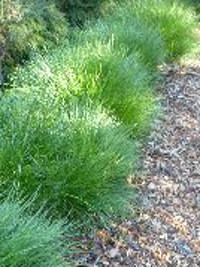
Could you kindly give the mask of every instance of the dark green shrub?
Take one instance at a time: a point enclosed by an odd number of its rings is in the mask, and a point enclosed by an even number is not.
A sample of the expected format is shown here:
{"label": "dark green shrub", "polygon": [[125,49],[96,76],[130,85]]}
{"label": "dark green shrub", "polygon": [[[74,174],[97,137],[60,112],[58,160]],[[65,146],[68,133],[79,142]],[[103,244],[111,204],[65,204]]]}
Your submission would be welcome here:
{"label": "dark green shrub", "polygon": [[0,267],[48,267],[69,266],[66,262],[64,265],[64,260],[61,260],[60,249],[61,251],[61,235],[62,237],[61,223],[57,221],[55,222],[51,222],[45,218],[41,211],[34,215],[29,214],[32,201],[24,202],[12,198],[8,198],[0,202]]}
{"label": "dark green shrub", "polygon": [[68,18],[72,25],[77,26],[83,26],[84,22],[89,19],[100,14],[101,4],[107,0],[59,0],[59,5],[62,11],[63,11],[66,13],[66,17]]}
{"label": "dark green shrub", "polygon": [[2,15],[0,18],[0,46],[4,47],[4,59],[6,67],[10,68],[21,62],[29,57],[31,52],[38,50],[57,43],[66,38],[68,25],[62,13],[58,10],[53,2],[48,0],[33,0],[35,1],[27,0],[3,0],[0,5]]}

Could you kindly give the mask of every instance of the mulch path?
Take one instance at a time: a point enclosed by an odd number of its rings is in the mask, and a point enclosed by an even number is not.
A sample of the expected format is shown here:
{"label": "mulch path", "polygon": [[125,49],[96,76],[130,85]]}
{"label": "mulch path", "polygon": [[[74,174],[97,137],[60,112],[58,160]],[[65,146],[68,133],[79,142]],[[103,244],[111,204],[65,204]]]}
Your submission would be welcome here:
{"label": "mulch path", "polygon": [[143,164],[145,171],[145,177],[138,177],[137,180],[140,197],[141,209],[139,218],[127,221],[96,233],[93,248],[90,253],[80,258],[80,266],[94,267],[97,266],[108,266],[112,267],[123,266],[137,267],[144,266],[178,266],[182,267],[187,266],[193,267],[200,266],[200,62],[198,66],[172,66],[164,69],[163,73],[165,81],[161,89],[164,116],[156,122],[152,133],[147,143],[144,147],[144,155]]}

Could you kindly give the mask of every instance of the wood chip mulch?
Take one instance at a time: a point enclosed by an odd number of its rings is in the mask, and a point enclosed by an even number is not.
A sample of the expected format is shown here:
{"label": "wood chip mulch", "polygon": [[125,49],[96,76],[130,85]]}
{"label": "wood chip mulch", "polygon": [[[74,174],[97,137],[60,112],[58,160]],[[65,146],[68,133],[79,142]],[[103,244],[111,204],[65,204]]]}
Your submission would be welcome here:
{"label": "wood chip mulch", "polygon": [[90,253],[80,258],[80,262],[79,266],[95,267],[96,266],[108,266],[112,267],[123,266],[137,267],[144,266],[166,266],[195,267],[200,266],[200,66],[174,66],[167,69],[163,70],[165,81],[161,90],[164,115],[155,125],[153,132],[144,148],[144,156],[143,165],[146,172],[145,176],[138,179],[138,186],[140,193],[141,210],[139,218],[124,222],[109,229],[98,231],[94,239],[94,244]]}

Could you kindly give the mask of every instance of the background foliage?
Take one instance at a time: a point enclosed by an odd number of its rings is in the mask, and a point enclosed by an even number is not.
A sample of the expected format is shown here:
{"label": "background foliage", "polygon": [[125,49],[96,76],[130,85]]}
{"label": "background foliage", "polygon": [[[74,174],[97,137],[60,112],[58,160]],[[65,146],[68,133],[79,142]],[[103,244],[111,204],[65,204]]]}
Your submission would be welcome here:
{"label": "background foliage", "polygon": [[77,26],[82,27],[85,21],[92,18],[92,17],[99,16],[101,12],[101,5],[105,2],[109,2],[106,0],[59,0],[59,5],[62,11],[65,12],[66,16],[72,25],[76,25]]}
{"label": "background foliage", "polygon": [[46,0],[36,0],[32,1],[28,0],[3,0],[0,4],[1,15],[0,18],[0,43],[1,51],[4,55],[4,72],[8,67],[8,70],[17,64],[22,62],[30,57],[31,52],[43,49],[54,44],[58,44],[62,39],[66,38],[68,31],[68,26],[63,14],[55,6],[54,2]]}

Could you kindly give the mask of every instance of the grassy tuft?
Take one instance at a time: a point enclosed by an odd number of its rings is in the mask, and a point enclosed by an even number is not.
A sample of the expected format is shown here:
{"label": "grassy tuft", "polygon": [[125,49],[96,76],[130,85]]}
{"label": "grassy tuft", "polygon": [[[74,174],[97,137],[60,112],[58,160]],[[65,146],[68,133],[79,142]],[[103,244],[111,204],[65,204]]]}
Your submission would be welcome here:
{"label": "grassy tuft", "polygon": [[[111,43],[104,44],[98,44],[93,46],[87,45],[82,49],[78,50],[77,57],[77,61],[73,59],[70,63],[71,68],[75,72],[75,77],[79,84],[79,90],[75,95],[88,95],[94,101],[99,101],[107,109],[109,113],[117,118],[121,122],[133,130],[134,134],[142,134],[148,129],[150,117],[154,109],[154,94],[150,87],[149,72],[145,67],[141,60],[140,54],[136,53],[127,56],[127,49],[116,50]],[[90,53],[86,53],[86,51],[90,51]]]}
{"label": "grassy tuft", "polygon": [[61,235],[62,237],[61,223],[57,221],[51,222],[45,218],[41,211],[36,213],[35,215],[29,215],[32,204],[32,199],[25,202],[12,197],[0,201],[0,215],[1,213],[0,222],[0,266],[5,267],[41,267],[70,266],[61,259],[60,251],[61,249]]}
{"label": "grassy tuft", "polygon": [[160,32],[161,36],[165,42],[168,53],[168,59],[174,59],[179,58],[185,54],[190,51],[194,44],[194,34],[193,30],[196,22],[195,17],[193,10],[184,5],[182,1],[160,0],[141,0],[137,1],[133,0],[128,2],[128,6],[124,6],[124,8],[128,13],[137,18],[143,23],[147,24]]}
{"label": "grassy tuft", "polygon": [[80,104],[70,106],[62,105],[47,93],[40,93],[35,87],[35,92],[21,96],[5,97],[1,100],[0,123],[0,178],[2,189],[16,181],[24,192],[29,195],[40,187],[38,198],[41,204],[47,200],[49,206],[54,206],[55,213],[65,214],[72,207],[75,211],[82,210],[96,212],[96,211],[123,210],[123,203],[119,201],[124,194],[117,195],[119,191],[125,192],[128,190],[125,179],[131,170],[136,151],[133,144],[129,139],[129,135],[123,127],[113,119],[107,116],[101,108],[81,107]]}
{"label": "grassy tuft", "polygon": [[128,128],[132,130],[132,134],[138,137],[144,135],[148,131],[155,105],[155,97],[153,89],[151,87],[151,81],[152,77],[148,69],[144,64],[139,53],[132,53],[127,57],[127,49],[123,48],[117,50],[113,45],[112,41],[106,43],[86,44],[82,47],[78,46],[71,49],[65,48],[57,50],[43,58],[39,57],[36,61],[31,63],[25,70],[21,69],[14,80],[15,87],[29,87],[29,90],[34,90],[34,85],[40,86],[40,90],[45,90],[46,87],[52,89],[61,99],[65,98],[66,103],[71,101],[71,97],[75,97],[79,99],[84,99],[89,97],[94,103],[102,105],[110,115],[115,117],[120,122],[124,123]]}
{"label": "grassy tuft", "polygon": [[122,50],[126,51],[126,57],[136,53],[140,54],[140,59],[147,68],[151,71],[155,71],[157,65],[161,64],[165,59],[167,55],[165,44],[158,30],[151,26],[141,22],[141,19],[135,18],[127,8],[119,8],[113,11],[113,14],[104,18],[100,19],[95,23],[89,24],[86,30],[78,33],[76,37],[80,43],[84,43],[88,42],[94,44],[97,42],[101,42],[105,44],[111,41],[114,49],[118,51]]}

